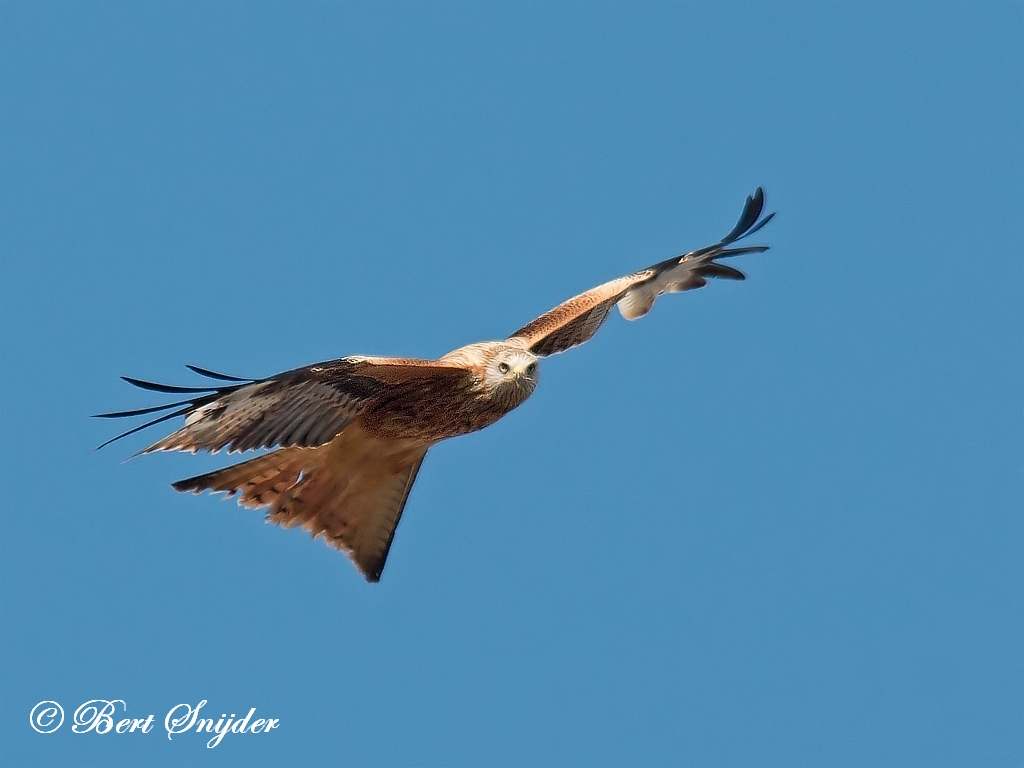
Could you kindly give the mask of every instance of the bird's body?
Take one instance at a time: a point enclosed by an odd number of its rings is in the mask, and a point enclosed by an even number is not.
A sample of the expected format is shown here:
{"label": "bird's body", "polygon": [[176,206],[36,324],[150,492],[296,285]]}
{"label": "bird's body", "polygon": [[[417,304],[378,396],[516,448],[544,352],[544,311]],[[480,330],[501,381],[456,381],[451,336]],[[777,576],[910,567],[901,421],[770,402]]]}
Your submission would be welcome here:
{"label": "bird's body", "polygon": [[174,483],[180,491],[223,491],[248,507],[269,507],[268,520],[289,527],[300,526],[348,554],[369,581],[379,580],[398,523],[416,475],[429,448],[437,442],[486,428],[523,403],[533,392],[538,382],[538,358],[569,349],[591,338],[615,304],[628,320],[645,315],[659,295],[704,286],[706,276],[743,280],[743,274],[714,259],[764,251],[766,246],[730,248],[731,243],[762,228],[772,215],[760,220],[764,194],[759,190],[748,201],[738,225],[722,241],[596,287],[554,308],[502,341],[482,342],[461,347],[436,360],[351,356],[290,371],[260,380],[240,379],[189,366],[199,374],[232,384],[201,388],[177,387],[126,379],[144,389],[194,395],[176,404],[101,415],[116,418],[179,408],[114,439],[175,416],[186,416],[183,427],[142,451],[242,451],[267,447],[273,451],[233,466]]}
{"label": "bird's body", "polygon": [[[422,439],[433,442],[470,433],[489,426],[520,405],[533,393],[537,383],[537,358],[520,343],[494,341],[476,343],[454,350],[436,361],[420,361],[431,367],[450,366],[463,375],[442,380],[413,381],[397,386],[396,390],[369,406],[363,420],[365,428],[369,433],[385,437]],[[499,368],[504,365],[509,366],[506,372]]]}

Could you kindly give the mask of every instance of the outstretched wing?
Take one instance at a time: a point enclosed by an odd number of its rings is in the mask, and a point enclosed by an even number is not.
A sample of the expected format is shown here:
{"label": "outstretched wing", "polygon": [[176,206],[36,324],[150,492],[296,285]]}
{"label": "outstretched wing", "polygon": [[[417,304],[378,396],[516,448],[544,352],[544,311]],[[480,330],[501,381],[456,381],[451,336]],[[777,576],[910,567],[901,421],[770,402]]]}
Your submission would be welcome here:
{"label": "outstretched wing", "polygon": [[188,366],[198,373],[219,380],[240,381],[244,383],[203,388],[170,386],[124,377],[131,384],[149,390],[168,393],[188,393],[191,398],[170,404],[131,411],[97,414],[102,418],[118,418],[168,410],[172,411],[107,441],[104,445],[175,416],[185,416],[185,426],[145,449],[141,453],[166,450],[233,452],[260,448],[297,446],[310,447],[328,443],[355,419],[374,398],[394,387],[416,379],[455,379],[470,375],[463,368],[449,364],[415,359],[350,357],[292,370],[263,380],[243,380]]}
{"label": "outstretched wing", "polygon": [[606,319],[613,305],[618,305],[621,314],[628,320],[634,320],[647,313],[661,294],[687,290],[705,285],[708,277],[741,280],[745,279],[743,273],[715,260],[741,255],[766,251],[769,246],[728,247],[733,243],[758,231],[773,218],[774,212],[761,219],[764,203],[764,191],[760,187],[747,199],[739,221],[732,231],[717,243],[662,262],[630,275],[615,279],[570,299],[542,315],[514,333],[509,339],[523,339],[534,354],[545,356],[565,351],[590,339]]}

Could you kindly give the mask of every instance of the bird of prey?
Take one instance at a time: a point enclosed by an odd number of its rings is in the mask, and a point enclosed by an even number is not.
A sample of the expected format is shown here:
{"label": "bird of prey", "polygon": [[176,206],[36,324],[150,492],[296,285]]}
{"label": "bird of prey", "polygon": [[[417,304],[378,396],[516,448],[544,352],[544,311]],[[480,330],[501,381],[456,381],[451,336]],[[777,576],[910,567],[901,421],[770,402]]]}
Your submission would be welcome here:
{"label": "bird of prey", "polygon": [[759,187],[746,203],[736,227],[720,241],[597,286],[558,305],[502,340],[474,343],[454,350],[437,360],[351,356],[285,372],[263,379],[241,379],[189,365],[191,371],[219,382],[206,387],[178,387],[123,377],[130,384],[156,392],[187,395],[185,400],[154,407],[97,415],[105,419],[172,411],[117,436],[103,445],[176,416],[185,416],[184,426],[140,452],[274,449],[232,466],[173,483],[176,490],[224,492],[248,508],[268,507],[267,519],[285,527],[299,526],[347,554],[369,583],[380,579],[396,529],[418,471],[431,445],[487,427],[523,403],[538,385],[538,359],[562,352],[590,340],[616,304],[625,320],[635,320],[648,312],[659,295],[703,287],[707,278],[744,279],[744,274],[719,260],[767,250],[767,246],[732,245],[762,228],[774,214],[761,218],[765,196]]}

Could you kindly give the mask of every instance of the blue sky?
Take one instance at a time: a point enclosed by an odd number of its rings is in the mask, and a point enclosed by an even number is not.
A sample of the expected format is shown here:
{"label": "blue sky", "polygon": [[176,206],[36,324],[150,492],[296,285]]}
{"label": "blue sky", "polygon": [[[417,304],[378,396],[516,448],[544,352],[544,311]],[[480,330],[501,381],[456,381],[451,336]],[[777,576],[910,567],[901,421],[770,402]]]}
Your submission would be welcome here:
{"label": "blue sky", "polygon": [[[1007,766],[1024,764],[1024,408],[1024,142],[1024,11],[1020,4],[56,4],[0,4],[0,476],[4,490],[0,757],[5,765],[388,765]],[[251,377],[355,353],[434,357],[470,341],[502,337],[571,294],[723,236],[757,184],[780,215],[762,232],[773,250],[741,261],[749,280],[667,298],[636,324],[614,316],[589,345],[543,361],[539,391],[491,429],[434,447],[423,466],[379,585],[367,585],[342,555],[217,497],[176,495],[168,483],[225,464],[225,457],[164,455],[121,461],[159,435],[156,431],[92,452],[118,426],[87,415],[160,402],[118,381],[121,374],[189,384],[186,362]],[[150,734],[36,734],[27,721],[36,702],[55,699],[69,712],[90,699],[124,699],[129,717],[157,716]],[[234,735],[212,750],[194,733],[167,740],[161,721],[172,706],[207,699],[214,714],[249,711],[282,721],[269,735]]]}

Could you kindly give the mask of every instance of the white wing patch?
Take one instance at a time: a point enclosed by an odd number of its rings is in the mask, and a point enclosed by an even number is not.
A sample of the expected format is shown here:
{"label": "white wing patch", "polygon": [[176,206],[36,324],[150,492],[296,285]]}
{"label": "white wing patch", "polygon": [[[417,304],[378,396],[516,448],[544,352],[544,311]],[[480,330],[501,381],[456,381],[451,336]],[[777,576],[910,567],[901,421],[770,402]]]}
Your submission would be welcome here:
{"label": "white wing patch", "polygon": [[627,320],[636,320],[649,312],[653,305],[659,293],[653,286],[654,281],[629,289],[625,295],[616,303],[621,315]]}
{"label": "white wing patch", "polygon": [[653,279],[630,288],[619,301],[617,305],[623,317],[628,320],[635,320],[649,312],[658,297],[665,293],[679,292],[706,285],[706,280],[696,269],[706,265],[706,260],[694,260],[683,257],[678,264],[662,271]]}

